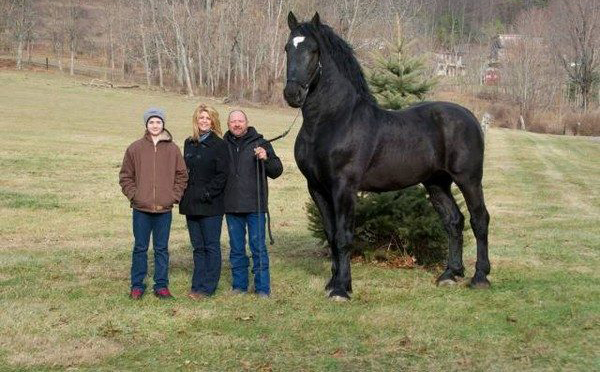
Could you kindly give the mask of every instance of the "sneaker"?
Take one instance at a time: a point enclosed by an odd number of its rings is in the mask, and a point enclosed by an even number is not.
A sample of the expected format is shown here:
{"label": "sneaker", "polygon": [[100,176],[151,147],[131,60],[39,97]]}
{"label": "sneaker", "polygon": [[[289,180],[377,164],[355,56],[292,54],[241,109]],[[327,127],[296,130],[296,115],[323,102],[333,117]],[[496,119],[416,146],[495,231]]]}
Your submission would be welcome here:
{"label": "sneaker", "polygon": [[144,291],[141,289],[132,289],[130,293],[130,298],[134,300],[141,300],[144,294]]}
{"label": "sneaker", "polygon": [[196,292],[192,291],[186,296],[189,298],[193,300],[201,300],[206,298],[207,296],[204,294],[200,292]]}
{"label": "sneaker", "polygon": [[231,294],[234,295],[246,294],[247,292],[237,288],[233,288],[235,289],[232,289]]}
{"label": "sneaker", "polygon": [[172,299],[173,297],[170,292],[168,288],[162,288],[154,291],[154,295],[160,299]]}
{"label": "sneaker", "polygon": [[262,292],[258,292],[257,294],[258,298],[265,299],[266,299],[270,298],[270,294],[268,293]]}

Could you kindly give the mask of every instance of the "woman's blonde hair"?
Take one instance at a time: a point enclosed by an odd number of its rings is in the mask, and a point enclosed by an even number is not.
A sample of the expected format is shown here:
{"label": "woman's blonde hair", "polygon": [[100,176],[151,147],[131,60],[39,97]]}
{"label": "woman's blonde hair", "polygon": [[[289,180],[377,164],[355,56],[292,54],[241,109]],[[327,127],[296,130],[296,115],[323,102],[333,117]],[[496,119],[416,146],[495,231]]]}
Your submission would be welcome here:
{"label": "woman's blonde hair", "polygon": [[197,122],[199,117],[202,112],[206,112],[211,120],[211,129],[218,137],[222,137],[222,132],[219,119],[219,115],[217,111],[213,108],[209,106],[204,104],[200,104],[195,110],[193,115],[192,124],[192,139],[198,142],[200,135]]}

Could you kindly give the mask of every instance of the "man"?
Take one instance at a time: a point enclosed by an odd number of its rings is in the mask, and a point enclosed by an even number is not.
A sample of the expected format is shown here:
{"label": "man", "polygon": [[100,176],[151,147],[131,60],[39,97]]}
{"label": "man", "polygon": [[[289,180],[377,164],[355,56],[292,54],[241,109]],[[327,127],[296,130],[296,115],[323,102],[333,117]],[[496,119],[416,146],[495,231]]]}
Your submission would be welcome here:
{"label": "man", "polygon": [[248,232],[250,250],[252,254],[254,281],[254,291],[260,297],[265,298],[270,296],[269,258],[265,242],[265,217],[268,205],[266,201],[267,191],[267,179],[263,175],[273,179],[279,177],[283,170],[282,163],[275,153],[271,145],[252,127],[248,126],[249,122],[245,113],[240,110],[234,110],[228,115],[228,130],[223,137],[227,144],[230,160],[230,169],[225,190],[225,210],[230,242],[230,261],[232,273],[232,291],[238,293],[244,293],[248,291],[248,275],[249,259],[246,253],[246,228]]}
{"label": "man", "polygon": [[187,185],[188,177],[186,166],[178,146],[172,140],[172,136],[165,128],[165,113],[162,109],[150,108],[143,114],[143,122],[145,129],[144,135],[127,148],[119,175],[119,180],[123,193],[128,199],[133,210],[133,232],[135,241],[132,254],[130,297],[135,300],[142,299],[146,286],[144,282],[147,272],[147,252],[151,234],[153,238],[154,258],[154,294],[161,299],[172,298],[168,285],[168,270],[169,260],[168,243],[172,217],[171,209],[181,198]]}

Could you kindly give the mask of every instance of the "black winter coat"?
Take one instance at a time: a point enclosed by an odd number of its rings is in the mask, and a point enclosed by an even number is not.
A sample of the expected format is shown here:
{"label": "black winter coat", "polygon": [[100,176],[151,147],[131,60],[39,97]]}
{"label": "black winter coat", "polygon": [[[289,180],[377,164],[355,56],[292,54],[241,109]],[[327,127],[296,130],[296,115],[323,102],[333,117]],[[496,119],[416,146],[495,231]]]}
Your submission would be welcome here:
{"label": "black winter coat", "polygon": [[[267,160],[259,162],[259,166],[264,168],[267,177],[274,179],[282,175],[283,167],[281,161],[276,155],[271,145],[252,127],[248,127],[247,133],[238,140],[228,130],[223,137],[227,145],[229,156],[229,174],[225,192],[225,213],[250,213],[258,211],[257,174],[257,163],[253,148],[262,147],[267,151]],[[261,179],[260,183],[261,193],[261,212],[267,212],[266,194],[268,194],[266,177],[262,180],[262,168],[260,168],[258,174]]]}
{"label": "black winter coat", "polygon": [[226,143],[212,132],[205,140],[199,143],[191,138],[186,139],[184,146],[184,159],[187,167],[189,178],[187,187],[179,204],[179,213],[186,215],[211,216],[224,214],[224,191],[227,180],[229,167],[229,157]]}

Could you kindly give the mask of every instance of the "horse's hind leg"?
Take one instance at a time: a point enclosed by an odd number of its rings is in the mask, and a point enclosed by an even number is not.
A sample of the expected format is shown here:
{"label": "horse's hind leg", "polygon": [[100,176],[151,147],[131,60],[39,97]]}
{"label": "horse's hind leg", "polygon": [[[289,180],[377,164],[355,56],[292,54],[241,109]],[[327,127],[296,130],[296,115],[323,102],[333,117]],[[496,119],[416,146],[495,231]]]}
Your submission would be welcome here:
{"label": "horse's hind leg", "polygon": [[487,276],[490,272],[490,264],[488,256],[488,228],[490,217],[485,205],[482,187],[480,179],[475,181],[471,180],[464,182],[458,181],[457,184],[461,190],[465,199],[469,211],[471,216],[470,220],[471,226],[475,236],[477,244],[477,253],[476,270],[474,275],[469,284],[471,288],[489,288],[490,286]]}
{"label": "horse's hind leg", "polygon": [[457,205],[451,192],[451,184],[452,180],[448,178],[440,179],[435,182],[426,182],[425,186],[430,196],[430,200],[432,204],[441,217],[449,238],[449,246],[448,261],[446,269],[437,279],[437,284],[442,285],[455,284],[457,279],[464,277],[464,269],[462,257],[463,247],[463,239],[464,217]]}

